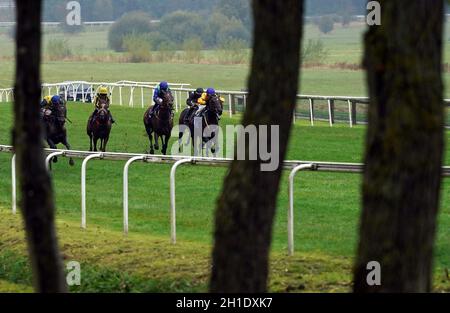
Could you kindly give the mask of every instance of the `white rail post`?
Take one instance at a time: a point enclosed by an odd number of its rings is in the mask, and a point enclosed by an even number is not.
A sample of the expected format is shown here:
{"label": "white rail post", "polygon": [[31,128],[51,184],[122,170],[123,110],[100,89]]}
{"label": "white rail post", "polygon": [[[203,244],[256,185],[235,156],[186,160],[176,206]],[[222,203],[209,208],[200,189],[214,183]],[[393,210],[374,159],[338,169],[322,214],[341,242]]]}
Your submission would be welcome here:
{"label": "white rail post", "polygon": [[175,111],[178,112],[178,93],[176,90],[174,93],[175,107]]}
{"label": "white rail post", "polygon": [[232,116],[232,96],[233,95],[229,94],[229,105],[228,103],[229,107],[229,115],[231,119]]}
{"label": "white rail post", "polygon": [[141,107],[144,108],[144,89],[145,88],[141,87]]}
{"label": "white rail post", "polygon": [[99,153],[97,154],[93,154],[87,157],[83,160],[81,171],[81,200],[82,218],[81,227],[86,230],[86,168],[88,161],[97,158],[101,158],[103,157],[103,153]]}
{"label": "white rail post", "polygon": [[313,101],[314,101],[311,97],[309,100],[310,116],[311,126],[314,126],[314,105]]}
{"label": "white rail post", "polygon": [[128,234],[128,178],[129,166],[134,162],[141,160],[145,160],[146,156],[141,155],[143,156],[137,156],[132,158],[127,161],[124,167],[123,174],[123,216],[124,230],[124,234]]}
{"label": "white rail post", "polygon": [[72,83],[72,90],[73,100],[71,100],[75,102],[76,100],[76,96],[77,90],[75,90],[75,84]]}
{"label": "white rail post", "polygon": [[353,127],[353,123],[352,108],[352,104],[350,100],[348,100],[349,117],[349,123],[351,128]]}
{"label": "white rail post", "polygon": [[330,126],[333,126],[332,108],[331,99],[328,99],[328,104],[329,118],[329,122]]}
{"label": "white rail post", "polygon": [[185,163],[189,163],[193,161],[192,157],[187,159],[182,159],[174,163],[174,164],[171,169],[170,176],[170,191],[171,213],[171,240],[172,244],[176,244],[176,204],[175,189],[175,185],[176,171],[178,167],[179,166]]}
{"label": "white rail post", "polygon": [[289,199],[288,222],[288,252],[291,257],[294,253],[294,180],[295,176],[299,171],[313,168],[313,164],[303,164],[297,166],[293,168],[289,176]]}
{"label": "white rail post", "polygon": [[94,99],[94,87],[92,83],[90,86],[90,97],[92,103]]}
{"label": "white rail post", "polygon": [[11,160],[11,173],[12,193],[12,213],[15,214],[16,214],[17,210],[16,199],[16,154],[14,154]]}
{"label": "white rail post", "polygon": [[[110,104],[113,105],[113,96],[114,86],[111,86],[110,93]],[[92,102],[93,100],[95,98],[92,98]]]}
{"label": "white rail post", "polygon": [[121,107],[123,105],[122,90],[122,86],[119,86],[119,103]]}
{"label": "white rail post", "polygon": [[82,98],[82,102],[85,103],[85,97],[84,84],[82,84],[81,87]]}
{"label": "white rail post", "polygon": [[134,91],[135,87],[130,87],[130,92],[129,107],[134,107]]}
{"label": "white rail post", "polygon": [[65,154],[63,153],[65,152],[55,152],[50,154],[46,157],[45,166],[46,164],[46,169],[49,170],[50,168],[50,163],[54,157],[60,156]]}

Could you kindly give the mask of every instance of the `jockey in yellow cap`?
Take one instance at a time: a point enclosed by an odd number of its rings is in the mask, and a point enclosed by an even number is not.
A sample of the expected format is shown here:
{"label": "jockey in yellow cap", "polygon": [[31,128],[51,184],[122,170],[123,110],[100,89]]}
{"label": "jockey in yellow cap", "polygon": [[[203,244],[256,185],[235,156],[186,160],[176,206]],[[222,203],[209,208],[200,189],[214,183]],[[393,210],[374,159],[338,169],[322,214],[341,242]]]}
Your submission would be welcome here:
{"label": "jockey in yellow cap", "polygon": [[40,104],[42,110],[43,109],[47,109],[51,104],[51,100],[52,96],[49,95],[44,97]]}
{"label": "jockey in yellow cap", "polygon": [[115,121],[109,109],[110,104],[109,91],[107,87],[101,86],[98,90],[98,91],[94,98],[93,102],[95,109],[93,115],[95,116],[98,112],[98,110],[102,108],[102,105],[109,113],[111,118],[111,122],[115,124]]}

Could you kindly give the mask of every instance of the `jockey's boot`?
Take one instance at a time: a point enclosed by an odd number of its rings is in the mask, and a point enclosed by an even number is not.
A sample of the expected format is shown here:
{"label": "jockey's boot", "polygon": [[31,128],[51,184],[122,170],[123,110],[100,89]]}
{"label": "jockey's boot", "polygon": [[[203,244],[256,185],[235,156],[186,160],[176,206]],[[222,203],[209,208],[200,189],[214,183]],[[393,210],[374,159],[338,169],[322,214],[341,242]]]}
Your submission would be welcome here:
{"label": "jockey's boot", "polygon": [[191,106],[187,113],[185,117],[184,118],[183,123],[186,125],[188,125],[190,120],[191,114],[192,116],[193,109]]}
{"label": "jockey's boot", "polygon": [[151,109],[149,113],[149,117],[154,117],[157,107],[157,104],[155,104],[152,109]]}

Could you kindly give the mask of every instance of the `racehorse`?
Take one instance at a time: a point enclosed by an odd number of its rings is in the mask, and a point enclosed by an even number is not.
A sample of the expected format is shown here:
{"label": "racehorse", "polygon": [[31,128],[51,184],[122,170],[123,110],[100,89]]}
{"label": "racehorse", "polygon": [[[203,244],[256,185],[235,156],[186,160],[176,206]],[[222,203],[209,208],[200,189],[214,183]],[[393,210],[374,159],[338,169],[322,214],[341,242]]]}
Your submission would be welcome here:
{"label": "racehorse", "polygon": [[218,134],[217,132],[218,126],[223,110],[223,103],[218,95],[213,95],[207,103],[205,108],[198,118],[195,113],[186,124],[186,117],[190,109],[186,108],[181,114],[179,120],[180,129],[179,134],[179,152],[181,152],[182,138],[186,129],[189,129],[190,133],[190,140],[192,140],[192,144],[194,151],[194,156],[198,156],[200,150],[203,155],[203,149],[207,142],[206,152],[208,156],[210,151],[215,156],[219,148],[217,139]]}
{"label": "racehorse", "polygon": [[[67,139],[67,131],[65,127],[65,123],[67,118],[67,109],[65,103],[61,102],[57,104],[53,104],[51,108],[43,111],[43,121],[45,134],[45,138],[48,144],[51,149],[57,149],[57,144],[62,144],[69,150],[71,149],[70,145]],[[74,163],[72,158],[69,158],[69,163],[72,167]],[[57,157],[54,157],[52,162],[57,163]]]}
{"label": "racehorse", "polygon": [[[162,97],[162,101],[156,113],[155,111],[151,118],[149,113],[153,106],[150,106],[146,111],[144,115],[143,120],[147,134],[149,138],[150,144],[150,149],[149,153],[154,155],[154,150],[159,150],[159,137],[161,137],[162,145],[161,151],[163,155],[167,154],[168,143],[171,136],[171,132],[173,127],[173,116],[172,112],[174,99],[170,92],[164,92]],[[152,135],[154,135],[155,144],[153,146],[153,140]]]}
{"label": "racehorse", "polygon": [[106,146],[108,142],[112,125],[111,116],[108,109],[109,105],[106,100],[100,99],[100,109],[98,109],[96,114],[93,113],[88,120],[87,127],[87,134],[90,139],[90,151],[97,151],[97,143],[100,138],[100,151],[105,152],[106,150]]}

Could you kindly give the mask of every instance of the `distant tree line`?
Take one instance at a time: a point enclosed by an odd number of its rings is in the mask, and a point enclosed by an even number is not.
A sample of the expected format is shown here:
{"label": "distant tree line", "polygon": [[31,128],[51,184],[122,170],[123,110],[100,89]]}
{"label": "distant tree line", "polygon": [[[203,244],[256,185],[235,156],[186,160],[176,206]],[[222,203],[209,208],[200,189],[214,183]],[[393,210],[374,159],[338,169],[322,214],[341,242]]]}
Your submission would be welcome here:
{"label": "distant tree line", "polygon": [[[194,12],[204,16],[210,14],[218,8],[225,16],[232,16],[239,19],[248,27],[251,23],[251,19],[250,0],[154,0],[150,1],[146,0],[78,0],[81,5],[83,19],[87,21],[94,21],[115,20],[119,18],[124,14],[134,11],[142,11],[157,19],[178,10]],[[353,14],[364,14],[367,0],[307,0],[305,3],[306,11],[306,15],[318,15],[337,14],[341,15],[345,12]],[[54,0],[44,0],[44,21],[60,21],[65,15],[64,11],[65,9],[66,1]]]}
{"label": "distant tree line", "polygon": [[[146,0],[77,0],[81,3],[82,17],[84,21],[95,21],[116,20],[126,13],[134,11],[141,11],[146,13],[156,19],[158,19],[167,14],[176,10],[184,10],[193,11],[205,15],[212,11],[216,5],[221,1],[219,0],[154,0],[150,1]],[[65,15],[65,6],[68,1],[54,0],[44,0],[44,21],[60,21]]]}
{"label": "distant tree line", "polygon": [[118,52],[134,50],[138,49],[138,42],[143,42],[142,46],[151,47],[152,50],[164,51],[171,50],[198,50],[222,47],[232,45],[241,49],[248,48],[251,42],[252,22],[250,15],[249,0],[219,0],[213,10],[207,14],[203,12],[180,10],[173,11],[161,17],[159,23],[152,23],[150,14],[139,11],[129,12],[120,17],[110,29],[108,39],[110,48]]}

